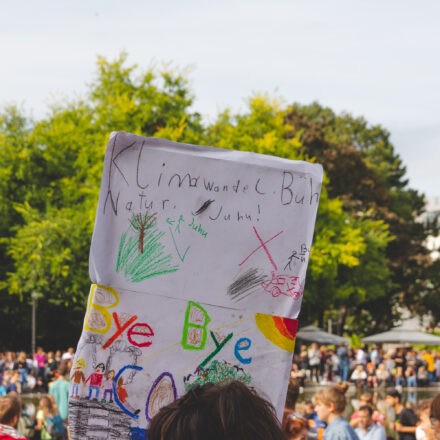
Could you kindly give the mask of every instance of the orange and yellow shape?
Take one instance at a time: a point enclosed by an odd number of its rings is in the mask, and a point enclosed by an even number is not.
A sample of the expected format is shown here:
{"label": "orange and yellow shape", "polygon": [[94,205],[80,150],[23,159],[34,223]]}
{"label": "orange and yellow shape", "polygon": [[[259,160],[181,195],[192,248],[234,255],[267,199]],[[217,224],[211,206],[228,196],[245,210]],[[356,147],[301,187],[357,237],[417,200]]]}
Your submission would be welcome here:
{"label": "orange and yellow shape", "polygon": [[265,314],[255,313],[255,321],[258,328],[265,337],[273,344],[282,349],[293,353],[295,346],[295,342],[299,320],[279,317]]}

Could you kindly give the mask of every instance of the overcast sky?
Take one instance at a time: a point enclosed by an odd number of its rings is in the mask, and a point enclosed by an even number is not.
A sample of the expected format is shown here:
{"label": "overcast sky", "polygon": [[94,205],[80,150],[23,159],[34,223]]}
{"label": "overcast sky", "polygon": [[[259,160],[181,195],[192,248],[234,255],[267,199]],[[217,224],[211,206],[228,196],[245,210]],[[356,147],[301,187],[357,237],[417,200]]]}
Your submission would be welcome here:
{"label": "overcast sky", "polygon": [[370,123],[380,123],[392,133],[392,139],[408,170],[410,186],[423,192],[430,197],[440,195],[440,55],[440,2],[436,0],[409,1],[373,0],[324,0],[216,1],[202,0],[171,1],[129,0],[124,1],[31,1],[13,0],[2,2],[0,8],[0,39],[3,59],[0,71],[0,105],[20,103],[37,118],[45,115],[48,103],[62,96],[72,97],[85,92],[87,83],[93,79],[97,54],[113,59],[123,50],[129,53],[129,61],[146,68],[153,62],[172,62],[178,66],[192,66],[190,77],[197,98],[194,108],[202,113],[207,121],[213,120],[219,110],[229,107],[236,111],[245,110],[245,99],[256,92],[266,92],[283,98],[286,103],[297,102],[306,104],[316,100],[338,112],[343,111],[365,116]]}

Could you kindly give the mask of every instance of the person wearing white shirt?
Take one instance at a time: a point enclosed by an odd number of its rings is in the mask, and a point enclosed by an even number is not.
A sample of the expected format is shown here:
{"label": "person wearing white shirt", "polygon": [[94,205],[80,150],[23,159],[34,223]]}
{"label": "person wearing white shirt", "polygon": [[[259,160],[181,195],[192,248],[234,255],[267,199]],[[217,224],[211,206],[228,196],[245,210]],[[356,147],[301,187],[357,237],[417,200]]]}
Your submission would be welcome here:
{"label": "person wearing white shirt", "polygon": [[367,363],[367,356],[365,352],[362,348],[360,348],[357,350],[356,357],[356,363],[359,364],[366,365]]}
{"label": "person wearing white shirt", "polygon": [[373,409],[369,406],[366,405],[359,408],[358,413],[358,428],[355,429],[355,431],[358,436],[360,440],[386,440],[386,433],[384,428],[381,424],[373,422],[372,418],[373,414]]}
{"label": "person wearing white shirt", "polygon": [[73,360],[74,356],[74,349],[75,348],[71,347],[69,348],[68,348],[67,352],[63,353],[62,358],[60,359],[65,360]]}

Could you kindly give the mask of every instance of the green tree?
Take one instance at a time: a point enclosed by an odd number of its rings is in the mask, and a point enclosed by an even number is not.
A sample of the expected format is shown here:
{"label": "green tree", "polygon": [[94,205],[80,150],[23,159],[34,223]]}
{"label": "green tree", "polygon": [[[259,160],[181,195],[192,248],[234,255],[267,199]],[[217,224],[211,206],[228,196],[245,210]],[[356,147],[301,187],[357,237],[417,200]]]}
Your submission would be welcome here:
{"label": "green tree", "polygon": [[385,265],[389,275],[388,279],[380,275],[381,282],[373,289],[381,295],[367,296],[355,310],[355,316],[368,314],[369,329],[376,330],[388,328],[398,316],[396,304],[400,304],[416,312],[421,310],[421,295],[426,291],[429,280],[425,279],[432,262],[425,247],[426,231],[417,218],[422,212],[424,205],[424,196],[409,188],[405,175],[406,171],[390,140],[390,133],[379,125],[372,126],[362,117],[357,118],[345,113],[338,115],[331,110],[315,103],[305,106],[298,104],[291,106],[287,115],[287,121],[295,127],[292,136],[296,138],[299,132],[303,147],[303,152],[316,158],[327,170],[330,181],[328,187],[329,195],[341,197],[344,208],[350,215],[379,220],[386,224],[393,239],[387,241],[384,258],[376,254],[374,261],[370,258],[364,263],[381,262],[377,266],[378,273],[383,273]]}
{"label": "green tree", "polygon": [[[251,97],[246,112],[234,115],[227,109],[210,125],[202,125],[200,115],[192,109],[194,97],[184,71],[168,67],[140,72],[136,66],[127,66],[126,54],[112,61],[99,58],[95,77],[83,99],[54,103],[46,117],[38,121],[29,120],[17,107],[8,107],[0,115],[0,205],[3,214],[0,220],[0,251],[3,264],[0,270],[0,307],[13,315],[16,348],[20,348],[29,329],[30,294],[39,293],[39,335],[47,348],[76,343],[89,287],[88,257],[101,179],[104,154],[109,132],[126,131],[141,135],[161,137],[176,141],[210,145],[323,163],[326,173],[322,191],[301,317],[304,323],[316,321],[322,324],[326,313],[341,310],[348,303],[353,307],[340,314],[340,329],[346,320],[365,329],[380,325],[382,313],[392,316],[394,302],[399,301],[421,311],[432,304],[438,283],[424,280],[427,268],[434,274],[423,244],[425,231],[414,221],[423,204],[422,196],[407,188],[404,169],[389,140],[389,134],[379,126],[371,127],[365,120],[347,115],[339,115],[318,105],[288,107],[261,94]],[[138,240],[142,233],[142,224],[134,231]]]}
{"label": "green tree", "polygon": [[97,75],[85,98],[69,102],[55,103],[46,118],[36,122],[29,121],[15,108],[7,108],[0,117],[0,172],[3,178],[0,184],[0,202],[4,215],[0,222],[2,256],[7,263],[2,267],[0,303],[5,305],[11,303],[8,293],[18,295],[28,306],[26,319],[30,316],[30,295],[36,291],[39,296],[39,315],[50,317],[38,333],[52,348],[63,336],[71,345],[76,342],[70,329],[63,326],[55,333],[51,331],[57,307],[65,306],[65,322],[75,322],[79,329],[90,283],[88,272],[88,255],[101,179],[104,154],[109,132],[123,130],[147,136],[159,136],[178,141],[195,142],[202,131],[199,114],[189,111],[193,98],[183,73],[165,68],[160,71],[152,69],[137,76],[135,67],[125,67],[127,55],[123,54],[111,63],[99,57]]}
{"label": "green tree", "polygon": [[[332,188],[331,178],[324,181],[315,228],[314,241],[307,276],[306,291],[304,296],[301,317],[304,322],[311,322],[317,320],[322,325],[325,311],[333,309],[337,309],[348,303],[354,306],[385,295],[386,291],[384,287],[389,281],[390,274],[386,266],[384,251],[391,238],[386,224],[381,220],[372,219],[370,215],[360,215],[345,211],[341,200],[338,195],[330,195],[326,190]],[[301,138],[305,133],[295,127],[287,118],[287,109],[275,100],[271,100],[266,96],[258,95],[249,100],[249,110],[243,114],[233,115],[226,111],[219,115],[218,120],[207,129],[207,137],[203,140],[207,144],[224,148],[231,148],[273,155],[290,159],[304,159],[315,160],[314,156],[304,148]]]}

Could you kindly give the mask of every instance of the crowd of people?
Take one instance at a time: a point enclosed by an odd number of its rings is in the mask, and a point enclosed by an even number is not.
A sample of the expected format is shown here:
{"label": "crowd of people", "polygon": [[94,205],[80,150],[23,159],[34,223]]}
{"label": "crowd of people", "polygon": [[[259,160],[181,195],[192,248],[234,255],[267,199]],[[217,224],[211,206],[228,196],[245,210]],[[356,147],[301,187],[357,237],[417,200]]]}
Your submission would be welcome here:
{"label": "crowd of people", "polygon": [[350,385],[345,382],[323,388],[314,396],[314,402],[308,401],[297,404],[297,398],[299,394],[299,382],[295,379],[291,379],[284,415],[283,426],[287,440],[293,440],[322,439],[327,440],[388,440],[392,439],[405,440],[440,440],[440,394],[433,399],[424,400],[415,405],[403,400],[402,395],[396,388],[388,388],[385,393],[386,398],[379,400],[378,393],[365,392],[361,394],[359,398],[354,398],[349,402],[345,395]]}
{"label": "crowd of people", "polygon": [[59,350],[46,352],[39,346],[34,356],[23,351],[18,353],[11,351],[0,353],[0,396],[5,395],[12,391],[20,394],[32,392],[37,393],[47,393],[50,385],[54,381],[58,378],[58,369],[62,363],[69,372],[70,370],[74,355],[74,348],[69,348],[64,351]]}
{"label": "crowd of people", "polygon": [[315,342],[309,346],[303,345],[299,353],[294,355],[293,366],[293,374],[300,381],[302,386],[308,383],[330,384],[336,381],[351,382],[362,388],[374,388],[382,386],[411,387],[422,387],[430,385],[440,379],[440,352],[425,350],[417,351],[413,348],[403,348],[391,349],[386,351],[379,347],[374,347],[369,350],[362,348],[349,348],[342,344],[337,348],[333,349],[326,346],[319,347]]}
{"label": "crowd of people", "polygon": [[[282,424],[278,422],[273,406],[253,389],[237,381],[222,385],[208,384],[194,387],[186,394],[171,404],[162,408],[151,420],[148,436],[149,440],[242,440],[391,440],[440,440],[440,394],[430,400],[421,401],[415,410],[406,404],[398,390],[389,388],[383,401],[377,400],[377,394],[363,393],[349,412],[346,395],[349,385],[343,382],[321,389],[311,401],[298,402],[300,387],[297,379],[290,379]],[[16,391],[0,398],[0,440],[25,439],[59,440],[68,438],[66,426],[59,412],[56,401],[52,394],[41,396],[39,407],[35,415],[28,415]]]}
{"label": "crowd of people", "polygon": [[[30,356],[23,352],[18,353],[12,352],[0,353],[0,440],[7,439],[56,440],[66,438],[67,434],[69,382],[69,376],[74,355],[74,349],[70,348],[64,352],[59,351],[46,353],[39,347],[34,355]],[[38,404],[36,407],[30,400],[25,405],[19,395],[27,393],[37,393]]]}
{"label": "crowd of people", "polygon": [[[324,349],[313,344],[309,347],[302,347],[300,353],[294,357],[282,424],[278,423],[273,406],[253,389],[237,381],[224,385],[209,384],[195,387],[175,402],[161,409],[151,421],[148,439],[153,440],[202,439],[305,440],[440,440],[440,396],[416,403],[402,397],[399,386],[399,368],[405,371],[411,367],[418,373],[423,366],[428,370],[434,364],[434,375],[428,375],[428,381],[435,381],[440,375],[436,374],[437,354],[424,351],[416,352],[411,349],[386,352],[378,349],[367,352],[361,349],[352,350],[342,346],[335,350]],[[64,352],[46,353],[40,348],[32,358],[24,353],[0,353],[0,372],[2,379],[2,393],[0,399],[0,440],[12,439],[49,440],[67,439],[68,413],[69,375],[74,353],[72,348]],[[365,372],[373,362],[377,371],[383,364],[391,379],[381,382],[354,379],[355,373],[365,366]],[[298,399],[306,379],[310,381],[338,382],[321,388],[311,400]],[[37,405],[23,403],[20,394],[35,390],[40,386],[42,391]],[[328,358],[338,357],[338,370],[332,367],[333,375],[328,375]],[[346,376],[355,386],[351,385],[352,395],[348,400],[346,395],[351,383],[342,380]],[[369,388],[383,384],[394,386],[378,390]],[[346,366],[340,363],[346,361],[348,373],[344,376]],[[29,377],[35,377],[35,382],[29,381]]]}

